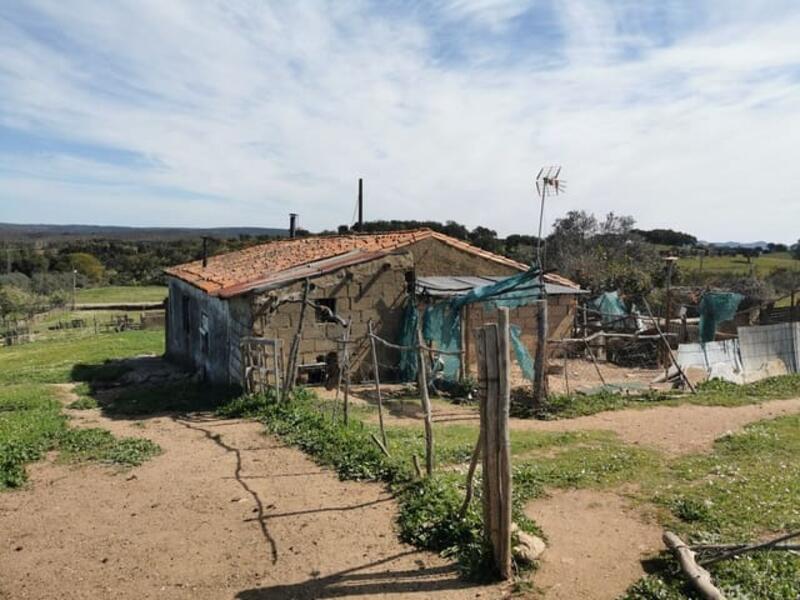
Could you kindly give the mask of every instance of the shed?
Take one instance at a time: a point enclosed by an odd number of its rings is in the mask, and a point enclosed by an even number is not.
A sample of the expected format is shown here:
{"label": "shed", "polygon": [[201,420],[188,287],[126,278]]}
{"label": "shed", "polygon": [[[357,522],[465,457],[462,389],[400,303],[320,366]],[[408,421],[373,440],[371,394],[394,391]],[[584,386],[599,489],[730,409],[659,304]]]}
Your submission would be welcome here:
{"label": "shed", "polygon": [[[527,270],[526,265],[426,228],[410,231],[297,238],[269,242],[207,259],[207,263],[196,261],[165,269],[169,285],[166,336],[167,358],[202,372],[207,380],[219,383],[242,384],[242,339],[253,337],[282,340],[287,349],[299,326],[301,303],[282,301],[295,296],[309,283],[309,300],[352,321],[351,336],[355,341],[352,363],[355,378],[368,374],[366,324],[372,320],[377,334],[388,340],[398,340],[407,298],[418,282],[444,277],[504,278]],[[320,364],[337,352],[343,328],[329,320],[326,309],[306,312],[303,338],[299,350],[299,362],[304,365]],[[397,377],[398,357],[384,347],[379,358],[387,378]],[[577,291],[579,286],[554,274],[545,274],[545,282]],[[525,333],[530,329],[524,322],[528,315],[520,315]],[[565,311],[551,311],[554,322],[558,314],[567,315]],[[479,325],[483,316],[475,315],[473,322]]]}

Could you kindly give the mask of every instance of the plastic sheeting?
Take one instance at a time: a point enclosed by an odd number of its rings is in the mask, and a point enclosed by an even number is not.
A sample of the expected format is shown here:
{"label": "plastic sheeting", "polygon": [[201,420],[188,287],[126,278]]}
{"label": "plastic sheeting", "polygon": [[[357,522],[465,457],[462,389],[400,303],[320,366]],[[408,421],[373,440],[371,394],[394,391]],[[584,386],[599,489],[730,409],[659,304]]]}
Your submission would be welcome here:
{"label": "plastic sheeting", "polygon": [[[486,307],[495,309],[501,307],[514,308],[530,304],[542,298],[541,281],[539,268],[533,268],[525,272],[509,277],[488,285],[472,289],[466,293],[428,306],[425,310],[422,323],[423,338],[436,349],[448,352],[459,352],[461,348],[461,323],[460,312],[463,307],[470,304],[483,303]],[[526,377],[533,379],[534,362],[520,338],[521,331],[519,327],[512,325],[510,335],[515,357]],[[416,329],[419,316],[410,298],[406,306],[400,345],[411,347],[416,345]],[[440,354],[439,359],[441,376],[451,381],[459,377],[460,360],[458,355]],[[415,350],[402,350],[400,363],[402,376],[409,381],[416,377],[417,369],[416,365],[417,357]]]}
{"label": "plastic sheeting", "polygon": [[628,311],[617,291],[603,293],[587,302],[588,307],[600,313],[604,328],[612,329],[625,327]]}
{"label": "plastic sheeting", "polygon": [[734,318],[739,305],[743,297],[741,294],[730,292],[709,292],[704,294],[700,302],[698,309],[700,315],[699,330],[700,343],[705,343],[713,341],[719,324]]}

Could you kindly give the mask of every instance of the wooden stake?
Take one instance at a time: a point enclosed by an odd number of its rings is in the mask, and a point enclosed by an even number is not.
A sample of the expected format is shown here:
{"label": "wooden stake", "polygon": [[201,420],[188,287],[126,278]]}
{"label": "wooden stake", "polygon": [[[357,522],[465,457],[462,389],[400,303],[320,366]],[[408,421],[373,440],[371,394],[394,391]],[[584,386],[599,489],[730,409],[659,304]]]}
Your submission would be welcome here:
{"label": "wooden stake", "polygon": [[368,320],[368,335],[370,340],[374,374],[375,386],[378,408],[379,424],[383,445],[388,449],[388,444],[384,425],[381,390],[380,386],[379,365],[377,355],[376,344],[373,331],[372,320]]}
{"label": "wooden stake", "polygon": [[663,535],[663,540],[665,544],[672,552],[675,557],[678,561],[684,574],[694,588],[702,595],[705,600],[725,600],[725,596],[713,585],[712,579],[710,573],[696,563],[694,556],[694,552],[674,533],[667,531]]}
{"label": "wooden stake", "polygon": [[424,343],[421,326],[421,321],[419,318],[417,322],[418,362],[418,385],[420,389],[421,400],[425,414],[426,459],[426,472],[428,477],[432,476],[434,465],[434,445],[432,421],[432,412],[428,390],[425,360]]}
{"label": "wooden stake", "polygon": [[547,340],[548,328],[547,323],[548,315],[547,296],[537,302],[538,309],[537,320],[537,341],[534,384],[533,397],[533,408],[541,408],[547,397]]}
{"label": "wooden stake", "polygon": [[509,308],[499,308],[498,364],[499,376],[497,418],[498,486],[499,493],[498,498],[498,550],[496,561],[500,576],[504,579],[509,579],[512,575],[512,554],[511,537],[512,515],[512,489],[510,439],[508,423],[510,408],[510,374],[511,366]]}

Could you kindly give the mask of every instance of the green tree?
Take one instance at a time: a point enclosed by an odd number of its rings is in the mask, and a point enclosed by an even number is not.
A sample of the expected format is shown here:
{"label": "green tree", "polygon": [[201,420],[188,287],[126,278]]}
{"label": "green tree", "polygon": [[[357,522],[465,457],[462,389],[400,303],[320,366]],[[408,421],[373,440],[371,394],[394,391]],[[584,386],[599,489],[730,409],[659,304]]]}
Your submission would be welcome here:
{"label": "green tree", "polygon": [[85,277],[92,283],[99,283],[104,279],[105,269],[102,263],[94,256],[90,254],[81,252],[77,252],[69,255],[69,262],[72,268]]}

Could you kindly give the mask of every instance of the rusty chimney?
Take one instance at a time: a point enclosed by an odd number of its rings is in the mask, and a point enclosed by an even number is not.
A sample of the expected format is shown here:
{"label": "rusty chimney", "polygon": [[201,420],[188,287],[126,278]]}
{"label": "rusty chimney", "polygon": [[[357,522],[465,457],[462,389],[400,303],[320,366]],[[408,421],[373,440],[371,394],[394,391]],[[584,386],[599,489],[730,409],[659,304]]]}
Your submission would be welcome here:
{"label": "rusty chimney", "polygon": [[290,219],[289,224],[289,238],[296,238],[297,223],[297,219],[299,215],[295,213],[290,213],[289,216]]}

